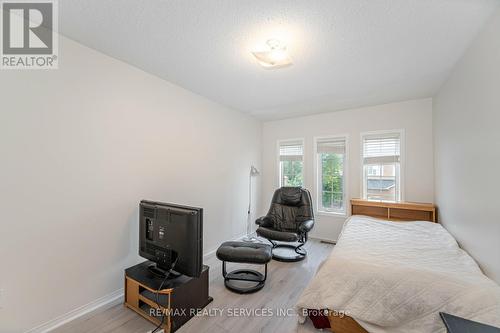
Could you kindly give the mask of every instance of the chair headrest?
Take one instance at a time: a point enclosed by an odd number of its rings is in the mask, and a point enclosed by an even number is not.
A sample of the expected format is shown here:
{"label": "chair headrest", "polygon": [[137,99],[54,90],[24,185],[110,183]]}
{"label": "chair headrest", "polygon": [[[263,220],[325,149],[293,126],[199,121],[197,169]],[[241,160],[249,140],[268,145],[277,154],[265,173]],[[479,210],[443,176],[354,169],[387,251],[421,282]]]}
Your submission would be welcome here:
{"label": "chair headrest", "polygon": [[309,204],[308,200],[307,190],[300,187],[282,187],[276,190],[272,202],[278,204],[290,206],[301,206],[305,204]]}

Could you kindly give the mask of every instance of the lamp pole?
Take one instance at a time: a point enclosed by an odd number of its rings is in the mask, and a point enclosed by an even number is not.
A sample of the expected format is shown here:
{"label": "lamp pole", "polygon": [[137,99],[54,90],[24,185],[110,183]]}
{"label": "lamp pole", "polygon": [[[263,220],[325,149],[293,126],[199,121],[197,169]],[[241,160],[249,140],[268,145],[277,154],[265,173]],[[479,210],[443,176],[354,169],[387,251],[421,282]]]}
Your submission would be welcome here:
{"label": "lamp pole", "polygon": [[246,242],[258,242],[257,238],[252,236],[251,225],[251,219],[252,197],[252,179],[254,176],[258,176],[260,173],[257,168],[256,168],[252,165],[250,170],[249,177],[249,203],[247,213],[247,231],[246,235],[242,240]]}

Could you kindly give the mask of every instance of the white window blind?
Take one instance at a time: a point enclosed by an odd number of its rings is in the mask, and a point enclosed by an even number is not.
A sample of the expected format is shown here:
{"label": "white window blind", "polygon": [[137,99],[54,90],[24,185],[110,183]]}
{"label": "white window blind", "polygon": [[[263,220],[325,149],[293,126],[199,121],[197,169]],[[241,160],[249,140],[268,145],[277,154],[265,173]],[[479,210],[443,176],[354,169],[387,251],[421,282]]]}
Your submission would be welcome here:
{"label": "white window blind", "polygon": [[345,152],[345,139],[321,139],[317,141],[317,153],[325,153],[344,154]]}
{"label": "white window blind", "polygon": [[322,212],[342,214],[346,213],[345,194],[345,167],[346,137],[338,137],[336,138],[324,138],[316,140],[317,176],[317,182],[318,210]]}
{"label": "white window blind", "polygon": [[395,134],[390,134],[374,136],[365,136],[363,140],[363,158],[364,164],[382,164],[398,162],[400,161],[400,133],[393,133]]}
{"label": "white window blind", "polygon": [[302,140],[290,140],[290,141],[279,142],[279,167],[280,171],[279,178],[279,186],[303,186],[303,154],[304,152]]}
{"label": "white window blind", "polygon": [[288,142],[284,143],[280,143],[280,161],[302,161],[303,157],[303,146],[302,142]]}
{"label": "white window blind", "polygon": [[395,132],[389,133],[373,133],[363,136],[362,140],[363,146],[362,152],[363,170],[363,195],[365,199],[381,201],[394,201],[396,202],[401,200],[401,152],[402,132]]}

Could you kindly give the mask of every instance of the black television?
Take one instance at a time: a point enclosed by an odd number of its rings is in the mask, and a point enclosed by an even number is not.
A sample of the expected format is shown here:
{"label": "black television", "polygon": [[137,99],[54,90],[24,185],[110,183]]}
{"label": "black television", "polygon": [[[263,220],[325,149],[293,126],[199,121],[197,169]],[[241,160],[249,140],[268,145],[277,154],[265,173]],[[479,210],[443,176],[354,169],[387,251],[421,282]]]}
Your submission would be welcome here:
{"label": "black television", "polygon": [[[179,273],[192,277],[199,277],[202,270],[203,224],[203,209],[194,207],[143,200],[140,203],[140,213],[139,218],[140,222],[139,241],[139,255],[155,263],[149,269],[155,274],[164,276],[172,270]],[[171,266],[175,263],[175,267]]]}

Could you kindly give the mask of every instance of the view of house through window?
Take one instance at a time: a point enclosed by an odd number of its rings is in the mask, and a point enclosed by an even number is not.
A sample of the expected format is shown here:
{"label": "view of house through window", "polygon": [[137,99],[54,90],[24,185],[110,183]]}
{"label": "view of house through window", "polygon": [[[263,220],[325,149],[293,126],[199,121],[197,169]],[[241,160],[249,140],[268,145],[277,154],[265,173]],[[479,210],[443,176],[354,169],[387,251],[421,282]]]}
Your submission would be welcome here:
{"label": "view of house through window", "polygon": [[365,199],[381,201],[392,201],[396,202],[401,201],[401,139],[401,132],[395,132],[393,133],[385,133],[364,135],[362,140],[363,144],[363,195]]}
{"label": "view of house through window", "polygon": [[346,138],[326,138],[316,140],[317,175],[318,205],[319,211],[326,212],[345,213],[345,171],[344,173],[345,164]]}
{"label": "view of house through window", "polygon": [[303,140],[295,140],[293,141],[280,142],[279,147],[279,151],[280,171],[279,180],[280,186],[303,186]]}

